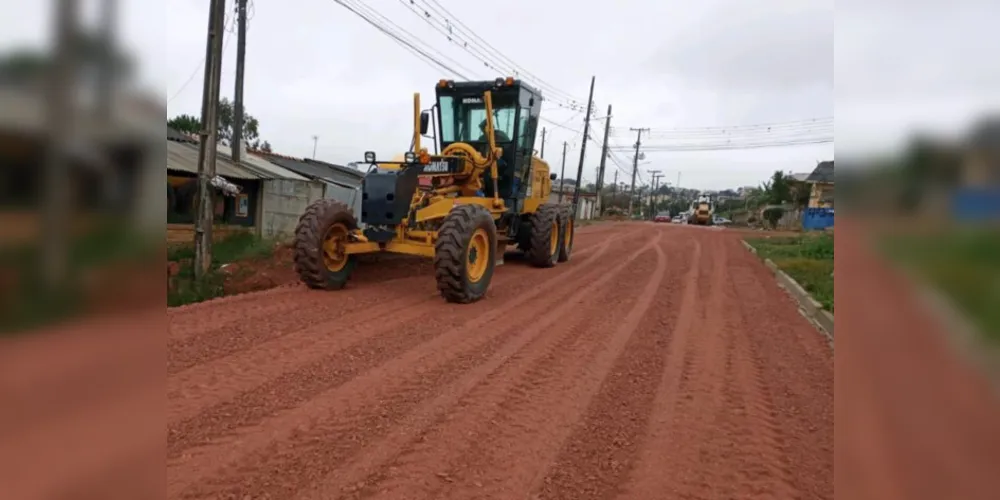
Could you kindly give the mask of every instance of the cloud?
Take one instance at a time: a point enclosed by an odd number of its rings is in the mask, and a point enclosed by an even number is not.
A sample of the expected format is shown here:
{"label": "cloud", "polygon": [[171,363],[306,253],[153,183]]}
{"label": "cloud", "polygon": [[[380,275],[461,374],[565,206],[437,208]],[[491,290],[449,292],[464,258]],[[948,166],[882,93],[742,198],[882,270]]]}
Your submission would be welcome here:
{"label": "cloud", "polygon": [[810,92],[833,87],[834,26],[832,1],[808,2],[776,0],[767,2],[733,3],[707,10],[698,25],[687,26],[670,39],[647,64],[652,71],[682,80],[692,85],[717,91],[751,92],[766,94],[784,94],[803,91]]}

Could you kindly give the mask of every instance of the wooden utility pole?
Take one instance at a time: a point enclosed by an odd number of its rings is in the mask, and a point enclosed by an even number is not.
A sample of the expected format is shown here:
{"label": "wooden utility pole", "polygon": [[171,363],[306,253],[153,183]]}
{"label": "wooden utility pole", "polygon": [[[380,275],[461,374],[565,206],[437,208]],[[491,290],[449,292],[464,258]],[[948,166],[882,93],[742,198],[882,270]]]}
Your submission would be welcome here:
{"label": "wooden utility pole", "polygon": [[542,137],[540,151],[540,158],[544,159],[544,155],[546,138],[546,129],[544,126],[542,132]]}
{"label": "wooden utility pole", "polygon": [[578,169],[573,200],[573,219],[576,220],[579,216],[579,201],[585,156],[586,146],[589,139],[589,124],[592,111],[594,87],[596,77],[592,76],[589,94],[587,111],[584,120],[584,127]]}
{"label": "wooden utility pole", "polygon": [[606,162],[609,153],[608,148],[608,144],[610,129],[610,122],[612,111],[612,106],[609,105],[606,119],[604,139],[596,184],[597,198],[597,214],[603,214],[603,200],[602,196]]}
{"label": "wooden utility pole", "polygon": [[214,205],[210,181],[215,176],[217,151],[218,113],[221,75],[223,39],[225,11],[225,0],[212,0],[208,28],[200,136],[195,228],[195,261],[194,269],[196,278],[201,278],[209,272],[212,259],[212,228],[214,216]]}
{"label": "wooden utility pole", "polygon": [[243,142],[244,108],[244,75],[246,44],[247,10],[247,0],[237,0],[237,14],[238,18],[236,76],[234,99],[234,113],[232,147],[232,159],[238,163],[242,160],[241,149]]}
{"label": "wooden utility pole", "polygon": [[633,208],[633,204],[635,196],[635,184],[640,153],[641,141],[641,132],[650,130],[647,128],[630,128],[630,131],[634,131],[637,132],[637,140],[635,144],[635,154],[633,164],[633,168],[630,192],[628,208],[628,215],[631,219]]}
{"label": "wooden utility pole", "polygon": [[565,165],[568,143],[564,141],[564,144],[562,158],[562,164],[561,171],[559,179],[559,187],[558,202],[561,203],[563,198],[564,179],[565,169]]}

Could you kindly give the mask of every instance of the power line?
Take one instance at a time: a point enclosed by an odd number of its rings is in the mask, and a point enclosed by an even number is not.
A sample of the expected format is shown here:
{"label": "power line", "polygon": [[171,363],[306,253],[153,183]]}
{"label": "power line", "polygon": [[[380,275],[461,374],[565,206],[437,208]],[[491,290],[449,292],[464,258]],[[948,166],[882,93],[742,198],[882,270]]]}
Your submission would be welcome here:
{"label": "power line", "polygon": [[551,100],[560,106],[579,111],[583,111],[584,107],[580,100],[541,79],[517,64],[490,44],[435,0],[424,1],[424,7],[419,6],[415,0],[398,0],[403,4],[413,13],[421,18],[450,41],[478,59],[487,67],[499,73],[505,73],[500,67],[508,67],[515,76],[523,76],[532,81],[539,89],[553,94]]}
{"label": "power line", "polygon": [[796,140],[757,142],[734,143],[728,144],[706,144],[652,145],[646,146],[645,150],[649,152],[672,152],[695,151],[713,151],[785,147],[814,144],[834,143],[834,137],[832,137],[811,138]]}
{"label": "power line", "polygon": [[[369,24],[401,45],[425,60],[450,73],[467,80],[469,77],[462,73],[416,46],[413,41],[407,40],[395,32],[371,18],[372,13],[379,15],[363,4],[354,4],[350,5],[343,0],[333,0],[338,4],[362,19]],[[362,13],[356,7],[360,7],[368,10],[369,14]]]}
{"label": "power line", "polygon": [[[180,87],[167,101],[168,104],[181,94],[194,79],[204,67],[205,62],[205,58],[202,58],[201,62],[195,68],[187,79]],[[233,24],[234,17],[226,17],[224,32],[232,34],[234,31],[234,22]],[[226,37],[223,47],[223,56],[232,37]]]}

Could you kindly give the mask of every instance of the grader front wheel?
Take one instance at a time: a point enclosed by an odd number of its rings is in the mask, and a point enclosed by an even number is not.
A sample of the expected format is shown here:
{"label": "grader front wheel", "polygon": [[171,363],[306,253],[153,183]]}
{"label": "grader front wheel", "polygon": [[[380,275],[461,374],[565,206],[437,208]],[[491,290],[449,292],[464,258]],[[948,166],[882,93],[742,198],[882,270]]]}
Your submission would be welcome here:
{"label": "grader front wheel", "polygon": [[330,199],[320,199],[311,204],[300,218],[295,232],[294,259],[295,268],[302,282],[309,288],[316,289],[336,290],[344,287],[357,264],[353,256],[345,254],[343,246],[347,241],[349,232],[357,227],[356,221],[350,209],[344,204]]}
{"label": "grader front wheel", "polygon": [[470,303],[481,299],[487,291],[494,272],[496,257],[496,226],[492,216],[485,208],[477,205],[459,205],[451,210],[442,223],[435,246],[434,264],[438,290],[448,302],[459,303]]}

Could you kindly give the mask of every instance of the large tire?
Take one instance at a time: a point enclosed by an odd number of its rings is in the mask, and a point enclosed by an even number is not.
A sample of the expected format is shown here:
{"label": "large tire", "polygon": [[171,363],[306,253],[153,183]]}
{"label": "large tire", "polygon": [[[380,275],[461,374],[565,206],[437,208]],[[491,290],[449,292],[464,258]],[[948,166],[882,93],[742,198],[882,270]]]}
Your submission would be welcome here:
{"label": "large tire", "polygon": [[493,218],[488,210],[481,206],[472,204],[455,206],[445,218],[439,230],[435,246],[434,266],[438,290],[447,302],[464,304],[474,302],[482,298],[488,290],[496,266],[497,229]]}
{"label": "large tire", "polygon": [[544,268],[553,267],[557,263],[560,251],[561,233],[560,229],[563,209],[559,204],[545,203],[540,206],[530,218],[531,233],[530,246],[526,255],[529,263],[534,266]]}
{"label": "large tire", "polygon": [[326,250],[324,246],[328,238],[334,239],[338,236],[345,238],[348,231],[356,229],[357,225],[354,215],[346,204],[330,199],[321,199],[312,203],[301,216],[295,231],[294,258],[295,269],[304,284],[313,289],[338,290],[345,286],[356,265],[356,261],[353,255],[337,255]]}
{"label": "large tire", "polygon": [[561,240],[559,244],[559,249],[558,262],[566,262],[570,260],[575,238],[575,223],[573,210],[571,208],[564,210],[560,226],[560,232]]}

